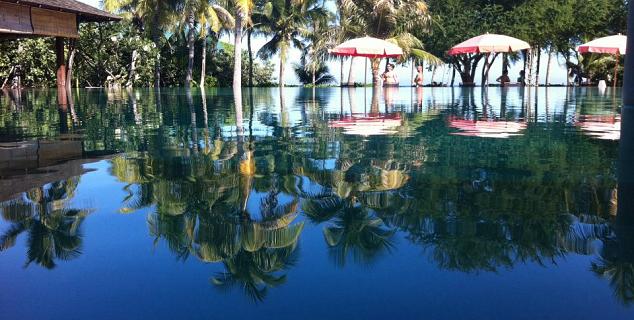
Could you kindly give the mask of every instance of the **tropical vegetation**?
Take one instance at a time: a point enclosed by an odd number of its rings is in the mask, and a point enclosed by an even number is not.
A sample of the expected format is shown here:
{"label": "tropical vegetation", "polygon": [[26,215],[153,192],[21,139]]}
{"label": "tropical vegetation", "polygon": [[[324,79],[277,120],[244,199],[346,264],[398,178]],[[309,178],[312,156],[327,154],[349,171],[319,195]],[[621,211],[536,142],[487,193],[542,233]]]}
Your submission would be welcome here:
{"label": "tropical vegetation", "polygon": [[[179,86],[264,86],[276,83],[284,87],[289,51],[294,48],[302,52],[302,63],[309,78],[333,58],[327,50],[348,39],[364,36],[374,36],[396,43],[404,49],[405,56],[396,62],[426,64],[431,68],[445,63],[454,69],[453,83],[457,72],[462,83],[472,83],[476,77],[476,70],[482,70],[482,76],[499,55],[488,56],[476,54],[455,57],[445,55],[450,46],[486,32],[514,35],[533,44],[532,54],[502,54],[505,69],[512,63],[537,66],[535,72],[528,75],[537,83],[550,83],[552,59],[566,67],[571,78],[576,75],[595,80],[607,78],[616,63],[615,57],[580,57],[575,46],[596,37],[626,32],[626,0],[516,0],[482,1],[450,0],[363,1],[263,0],[104,0],[103,8],[123,16],[123,22],[101,25],[82,24],[80,40],[75,44],[76,86],[136,86],[140,87]],[[23,86],[53,86],[55,62],[51,39],[23,39],[0,42],[0,79],[4,82],[13,68],[19,65]],[[252,37],[264,37],[267,43],[255,53],[252,47]],[[380,59],[373,59],[371,63],[374,80],[378,80]],[[542,55],[548,58],[547,71],[540,70]],[[347,82],[354,85],[353,68],[357,63],[352,63]],[[234,39],[232,44],[219,41],[224,35]],[[271,72],[275,63],[280,71],[276,78]],[[300,77],[302,83],[316,85],[317,77],[309,83]],[[247,49],[243,48],[242,41],[246,33]],[[345,81],[342,69],[341,82]]]}

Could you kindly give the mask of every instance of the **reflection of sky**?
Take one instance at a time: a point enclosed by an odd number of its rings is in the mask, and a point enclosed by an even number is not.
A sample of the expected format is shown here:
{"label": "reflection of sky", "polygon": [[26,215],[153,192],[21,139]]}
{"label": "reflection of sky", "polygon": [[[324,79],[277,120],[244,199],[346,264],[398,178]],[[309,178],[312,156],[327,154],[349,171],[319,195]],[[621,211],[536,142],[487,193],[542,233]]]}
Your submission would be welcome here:
{"label": "reflection of sky", "polygon": [[[466,273],[441,270],[419,246],[411,245],[405,234],[398,233],[395,240],[397,248],[371,265],[349,263],[343,268],[334,267],[325,246],[321,227],[307,222],[300,240],[298,262],[286,272],[287,280],[284,285],[270,289],[266,301],[257,305],[248,300],[240,290],[220,292],[209,283],[209,278],[224,269],[222,264],[206,264],[193,257],[184,260],[175,258],[163,240],[156,242],[147,233],[146,217],[153,208],[126,215],[117,214],[117,209],[124,185],[111,176],[106,161],[88,166],[98,170],[82,176],[77,192],[77,203],[91,202],[99,209],[86,219],[83,228],[85,239],[80,258],[59,265],[53,272],[36,266],[23,269],[25,236],[21,238],[16,247],[0,254],[0,279],[5,290],[0,291],[0,305],[5,315],[25,318],[57,319],[70,317],[68,305],[72,305],[72,318],[108,319],[141,318],[168,319],[182,318],[203,319],[219,314],[238,319],[336,319],[347,318],[378,319],[409,318],[422,316],[433,319],[463,319],[472,318],[495,319],[524,318],[630,319],[632,310],[618,304],[605,280],[592,274],[587,268],[593,257],[571,254],[555,262],[544,261],[544,265],[518,262],[513,268],[490,272]],[[566,301],[565,307],[552,301]],[[37,300],[37,308],[27,301]]]}

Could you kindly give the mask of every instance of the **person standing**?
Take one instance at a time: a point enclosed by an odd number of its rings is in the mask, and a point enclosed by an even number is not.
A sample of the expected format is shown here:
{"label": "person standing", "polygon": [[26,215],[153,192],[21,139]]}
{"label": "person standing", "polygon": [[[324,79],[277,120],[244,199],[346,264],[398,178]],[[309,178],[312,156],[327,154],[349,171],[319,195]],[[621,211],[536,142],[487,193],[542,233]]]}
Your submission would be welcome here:
{"label": "person standing", "polygon": [[395,71],[394,70],[394,64],[389,63],[387,67],[387,71],[382,75],[383,80],[383,84],[384,86],[388,86],[395,87],[399,85],[399,82],[398,77]]}
{"label": "person standing", "polygon": [[521,85],[525,85],[525,72],[526,71],[522,70],[519,72],[519,76],[517,80],[517,83]]}
{"label": "person standing", "polygon": [[497,82],[500,83],[501,86],[506,86],[510,83],[510,79],[508,75],[508,71],[506,69],[501,76],[496,79]]}
{"label": "person standing", "polygon": [[423,74],[423,67],[421,66],[417,66],[417,72],[413,80],[413,86],[418,87],[423,87],[424,83],[422,82],[424,81]]}

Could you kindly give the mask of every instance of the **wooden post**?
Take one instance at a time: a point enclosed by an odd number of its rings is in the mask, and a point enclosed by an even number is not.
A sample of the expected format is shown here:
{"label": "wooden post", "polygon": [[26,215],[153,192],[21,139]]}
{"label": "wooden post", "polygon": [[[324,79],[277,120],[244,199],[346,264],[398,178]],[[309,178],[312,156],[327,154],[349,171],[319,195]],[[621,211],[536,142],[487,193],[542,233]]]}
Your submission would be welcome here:
{"label": "wooden post", "polygon": [[[621,133],[619,145],[618,188],[618,212],[616,220],[617,225],[629,227],[631,235],[631,227],[634,226],[634,197],[632,197],[634,190],[634,88],[634,54],[627,54],[625,60],[625,66],[623,90],[623,105],[621,113]],[[634,34],[634,1],[629,1],[628,28],[628,34]],[[634,37],[628,37],[628,47],[634,47]]]}
{"label": "wooden post", "polygon": [[66,82],[66,65],[64,49],[65,44],[63,38],[57,36],[55,44],[56,56],[57,80],[57,86],[65,86]]}
{"label": "wooden post", "polygon": [[486,78],[488,75],[488,73],[486,71],[489,61],[490,53],[486,53],[483,67],[482,68],[482,72],[481,77],[482,87],[486,87],[488,84],[488,79]]}
{"label": "wooden post", "polygon": [[67,106],[66,83],[66,65],[64,49],[64,39],[58,36],[55,43],[56,61],[56,70],[57,68],[56,77],[56,81],[58,92],[58,104],[61,106]]}

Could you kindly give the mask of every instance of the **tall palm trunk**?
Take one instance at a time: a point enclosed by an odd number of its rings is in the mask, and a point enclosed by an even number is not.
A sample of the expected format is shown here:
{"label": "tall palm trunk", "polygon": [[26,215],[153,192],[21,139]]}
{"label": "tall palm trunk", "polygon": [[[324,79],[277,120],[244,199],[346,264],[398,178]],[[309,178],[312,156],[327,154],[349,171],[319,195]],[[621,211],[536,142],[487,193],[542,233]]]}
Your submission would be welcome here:
{"label": "tall palm trunk", "polygon": [[537,47],[537,53],[536,51],[537,57],[536,69],[535,76],[535,85],[538,86],[539,86],[540,65],[541,63],[541,47]]}
{"label": "tall palm trunk", "polygon": [[372,58],[371,61],[372,75],[373,87],[375,87],[375,88],[380,86],[380,76],[379,72],[380,64],[381,60],[378,58]]}
{"label": "tall palm trunk", "polygon": [[253,87],[253,54],[251,44],[252,29],[248,29],[247,34],[248,57],[249,59],[249,87]]}
{"label": "tall palm trunk", "polygon": [[352,56],[349,70],[348,81],[348,86],[354,87],[355,83],[354,74],[354,67],[355,57],[353,57]]}
{"label": "tall palm trunk", "polygon": [[67,66],[66,87],[70,94],[70,90],[72,86],[73,73],[74,69],[74,60],[77,52],[75,39],[70,41],[69,52],[69,56]]}
{"label": "tall palm trunk", "polygon": [[155,64],[154,77],[154,86],[157,88],[161,86],[161,75],[160,52],[160,44],[159,46],[160,38],[160,30],[158,26],[160,20],[160,16],[158,13],[154,13],[153,21],[152,40],[156,47],[158,51],[157,58]]}
{"label": "tall palm trunk", "polygon": [[193,78],[193,68],[195,53],[195,47],[194,49],[195,41],[195,20],[194,13],[190,11],[187,23],[189,28],[188,33],[188,63],[185,82],[185,86],[189,87]]}
{"label": "tall palm trunk", "polygon": [[279,87],[283,89],[285,85],[284,80],[285,66],[287,55],[287,50],[288,46],[287,45],[288,41],[287,43],[282,43],[280,53],[280,61],[279,82]]}
{"label": "tall palm trunk", "polygon": [[547,87],[550,81],[550,74],[552,55],[553,51],[552,48],[548,50],[548,56],[546,70],[545,83]]}
{"label": "tall palm trunk", "polygon": [[241,44],[242,36],[243,13],[237,12],[235,21],[234,38],[234,63],[233,88],[239,88],[242,86],[241,79],[241,71],[242,67],[241,62],[242,42]]}
{"label": "tall palm trunk", "polygon": [[207,37],[206,35],[203,39],[201,54],[202,55],[201,70],[200,82],[199,84],[201,88],[205,88],[206,68],[207,48]]}
{"label": "tall palm trunk", "polygon": [[138,53],[137,50],[133,50],[131,59],[131,63],[129,69],[128,79],[126,85],[127,87],[131,87],[133,86],[136,75],[136,62]]}
{"label": "tall palm trunk", "polygon": [[312,83],[313,89],[315,88],[316,84],[316,68],[314,62],[312,65]]}
{"label": "tall palm trunk", "polygon": [[285,84],[284,83],[285,61],[285,53],[283,49],[282,52],[280,54],[280,61],[279,80],[279,86],[280,88],[284,88]]}

